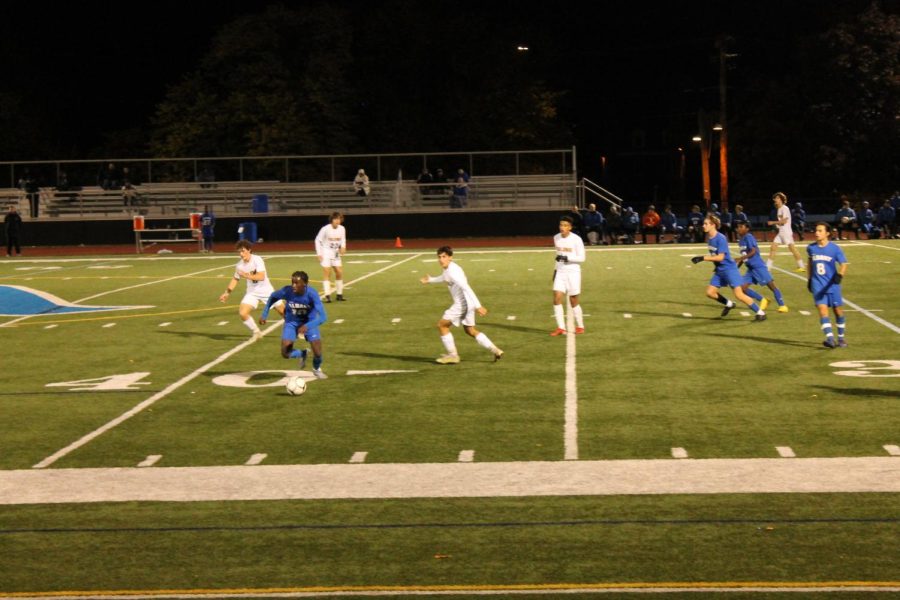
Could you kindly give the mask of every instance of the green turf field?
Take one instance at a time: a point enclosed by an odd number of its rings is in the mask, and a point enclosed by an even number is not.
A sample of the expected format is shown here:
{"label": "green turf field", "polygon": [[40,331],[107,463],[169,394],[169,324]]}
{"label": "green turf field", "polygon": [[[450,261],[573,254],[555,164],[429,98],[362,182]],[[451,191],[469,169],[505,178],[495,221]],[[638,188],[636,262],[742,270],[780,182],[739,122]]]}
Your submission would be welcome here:
{"label": "green turf field", "polygon": [[[282,382],[299,365],[280,356],[280,325],[270,318],[264,338],[252,344],[236,313],[243,282],[224,306],[217,301],[233,271],[237,255],[0,260],[0,285],[32,288],[77,304],[140,307],[109,312],[0,318],[3,356],[0,385],[0,470],[135,467],[150,456],[159,456],[153,468],[242,465],[257,454],[264,465],[344,464],[364,452],[365,463],[456,463],[464,450],[477,462],[666,459],[679,447],[692,458],[778,458],[777,447],[789,447],[799,458],[884,456],[900,442],[900,302],[900,245],[885,241],[844,245],[851,266],[844,283],[849,348],[825,350],[804,277],[793,274],[789,256],[779,256],[774,274],[791,312],[778,314],[772,301],[767,322],[754,323],[741,305],[721,320],[720,306],[703,295],[712,268],[689,261],[701,248],[667,245],[588,250],[582,297],[587,333],[574,339],[550,338],[552,249],[461,250],[455,256],[489,314],[477,323],[506,354],[499,363],[460,330],[453,330],[463,362],[442,367],[433,361],[443,350],[434,324],[451,301],[444,285],[421,285],[419,277],[440,272],[432,251],[352,252],[344,260],[348,302],[327,304],[328,322],[322,328],[327,380],[310,380],[305,396],[290,397]],[[363,500],[196,503],[121,503],[0,506],[0,592],[380,586],[488,586],[646,582],[757,582],[900,581],[896,552],[900,532],[897,494],[749,495],[707,496]],[[321,271],[312,255],[268,254],[259,246],[274,286],[286,285],[293,270],[307,270],[318,289]],[[108,425],[138,405],[132,417]]]}

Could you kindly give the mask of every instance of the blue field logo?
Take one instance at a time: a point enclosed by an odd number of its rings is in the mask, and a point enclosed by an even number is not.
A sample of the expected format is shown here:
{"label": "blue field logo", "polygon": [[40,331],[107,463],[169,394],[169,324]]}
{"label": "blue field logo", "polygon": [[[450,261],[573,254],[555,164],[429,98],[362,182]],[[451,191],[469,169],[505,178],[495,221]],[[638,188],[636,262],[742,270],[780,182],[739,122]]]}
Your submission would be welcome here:
{"label": "blue field logo", "polygon": [[7,285],[0,285],[0,316],[19,316],[52,315],[78,313],[114,311],[121,310],[154,308],[151,306],[85,306],[68,302],[54,295],[27,287]]}

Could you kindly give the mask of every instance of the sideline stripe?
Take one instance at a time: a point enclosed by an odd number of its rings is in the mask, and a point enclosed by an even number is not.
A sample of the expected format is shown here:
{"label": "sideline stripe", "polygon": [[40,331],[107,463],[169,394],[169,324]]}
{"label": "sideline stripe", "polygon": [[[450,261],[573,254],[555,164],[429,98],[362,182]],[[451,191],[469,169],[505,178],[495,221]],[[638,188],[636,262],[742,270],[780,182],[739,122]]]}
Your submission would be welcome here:
{"label": "sideline stripe", "polygon": [[892,456],[896,456],[900,457],[900,446],[896,445],[884,445],[883,447],[888,454]]}
{"label": "sideline stripe", "polygon": [[768,581],[702,582],[637,582],[514,584],[373,586],[322,586],[267,588],[181,589],[35,592],[12,592],[0,598],[27,598],[35,600],[45,598],[94,599],[117,600],[166,597],[177,598],[298,597],[334,596],[348,595],[359,596],[399,596],[432,594],[449,595],[475,594],[480,595],[586,593],[715,593],[733,591],[760,592],[791,592],[795,593],[852,591],[891,592],[900,591],[900,581],[832,581],[812,582],[790,581]]}
{"label": "sideline stripe", "polygon": [[[893,331],[896,333],[900,334],[900,327],[874,314],[870,311],[850,301],[845,296],[843,300],[845,304],[855,309],[866,316]],[[791,276],[806,281],[806,278],[778,267],[773,267],[774,269]]]}
{"label": "sideline stripe", "polygon": [[569,333],[566,335],[565,394],[564,460],[579,460],[578,437],[578,400],[577,389],[575,327],[575,322],[572,308],[569,303],[566,326]]}
{"label": "sideline stripe", "polygon": [[458,462],[473,462],[474,458],[475,450],[463,450],[459,452],[458,458]]}
{"label": "sideline stripe", "polygon": [[349,463],[357,464],[364,463],[366,459],[368,452],[362,451],[358,451],[353,454],[349,461]]}
{"label": "sideline stripe", "polygon": [[150,467],[156,464],[162,457],[162,455],[148,455],[144,460],[138,463],[137,467]]}
{"label": "sideline stripe", "polygon": [[792,448],[787,446],[776,446],[776,450],[781,458],[796,458],[796,455]]}
{"label": "sideline stripe", "polygon": [[261,464],[267,457],[267,453],[256,453],[251,456],[246,462],[245,464],[250,466],[257,465]]}
{"label": "sideline stripe", "polygon": [[[46,468],[65,456],[139,413],[153,404],[194,379],[257,341],[252,337],[238,345],[163,389],[119,416],[65,447],[52,454],[33,466],[34,469]],[[350,282],[355,283],[421,256],[421,252],[403,260],[389,265],[360,277]],[[282,321],[276,321],[263,331],[264,335],[272,332],[282,325]],[[77,302],[81,302],[91,298],[85,298]],[[173,276],[172,280],[182,278]],[[214,270],[219,270],[224,267],[218,267]]]}
{"label": "sideline stripe", "polygon": [[688,458],[688,454],[684,447],[672,447],[671,450],[671,454],[674,458],[679,459],[683,459]]}

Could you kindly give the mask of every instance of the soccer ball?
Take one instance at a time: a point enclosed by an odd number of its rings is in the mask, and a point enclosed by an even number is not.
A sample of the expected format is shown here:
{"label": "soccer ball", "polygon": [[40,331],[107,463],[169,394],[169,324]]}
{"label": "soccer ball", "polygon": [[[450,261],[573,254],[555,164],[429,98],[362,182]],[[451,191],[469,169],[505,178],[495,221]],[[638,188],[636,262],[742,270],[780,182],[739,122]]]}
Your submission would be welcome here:
{"label": "soccer ball", "polygon": [[302,395],[306,391],[307,387],[305,379],[301,376],[296,376],[288,379],[286,386],[286,390],[289,395],[296,396]]}

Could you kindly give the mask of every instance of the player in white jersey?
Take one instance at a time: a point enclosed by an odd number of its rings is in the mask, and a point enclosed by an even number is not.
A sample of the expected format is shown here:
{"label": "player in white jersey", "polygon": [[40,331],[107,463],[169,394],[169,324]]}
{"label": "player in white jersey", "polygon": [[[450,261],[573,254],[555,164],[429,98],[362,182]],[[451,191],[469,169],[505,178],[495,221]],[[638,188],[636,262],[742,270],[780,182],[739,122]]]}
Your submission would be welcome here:
{"label": "player in white jersey", "polygon": [[[246,240],[239,240],[236,245],[240,258],[235,268],[235,272],[224,293],[220,295],[219,300],[224,303],[241,280],[246,278],[247,284],[247,290],[239,306],[239,315],[244,325],[251,330],[253,339],[259,339],[262,334],[254,320],[251,316],[251,312],[261,303],[265,304],[274,290],[267,276],[265,264],[262,258],[252,253],[252,244]],[[279,302],[275,307],[278,312],[283,315],[283,302]]]}
{"label": "player in white jersey", "polygon": [[495,361],[499,360],[504,354],[486,335],[475,328],[475,313],[484,317],[488,311],[483,307],[469,284],[462,268],[453,262],[453,250],[448,246],[442,246],[437,251],[438,261],[444,272],[440,275],[435,277],[423,276],[420,281],[424,284],[435,283],[447,283],[453,303],[444,313],[437,325],[444,346],[447,353],[435,360],[440,364],[457,364],[460,360],[450,327],[463,325],[465,333],[474,338],[478,344],[492,352]]}
{"label": "player in white jersey", "polygon": [[767,266],[771,272],[773,266],[778,244],[782,244],[787,245],[794,257],[798,265],[796,272],[801,273],[806,271],[803,259],[794,244],[792,229],[792,219],[791,212],[787,205],[787,199],[785,193],[778,192],[773,195],[773,201],[777,211],[777,220],[773,221],[766,221],[769,226],[777,226],[778,231],[771,245],[769,257],[767,261]]}
{"label": "player in white jersey", "polygon": [[346,250],[346,231],[343,225],[344,217],[341,212],[332,212],[329,224],[321,228],[315,240],[315,248],[318,259],[323,269],[323,289],[325,296],[325,302],[331,302],[331,272],[333,268],[335,275],[336,301],[344,301],[343,290],[343,281],[342,258]]}
{"label": "player in white jersey", "polygon": [[580,264],[584,262],[586,257],[583,241],[578,235],[572,232],[573,223],[571,218],[564,216],[559,221],[559,234],[555,235],[553,239],[556,252],[556,262],[553,280],[553,306],[557,327],[550,335],[555,336],[567,334],[564,317],[563,300],[568,295],[576,325],[575,334],[581,334],[585,332],[583,314],[579,299],[581,288],[581,269]]}

